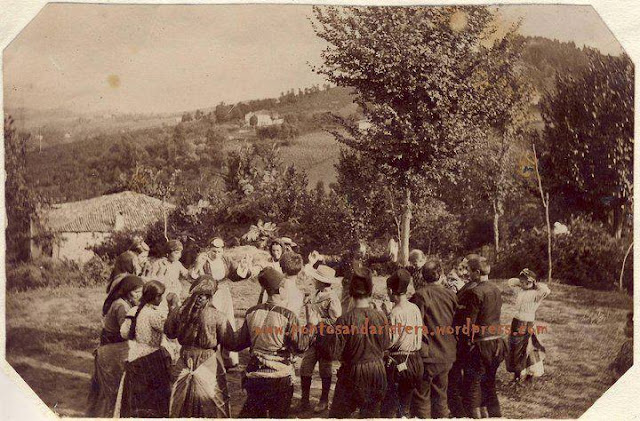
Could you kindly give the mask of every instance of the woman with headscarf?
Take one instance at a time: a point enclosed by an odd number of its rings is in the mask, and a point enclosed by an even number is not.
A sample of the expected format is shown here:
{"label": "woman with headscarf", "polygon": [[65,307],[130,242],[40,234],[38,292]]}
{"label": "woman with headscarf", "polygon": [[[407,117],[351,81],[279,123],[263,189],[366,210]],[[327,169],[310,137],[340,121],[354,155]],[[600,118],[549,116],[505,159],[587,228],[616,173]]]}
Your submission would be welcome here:
{"label": "woman with headscarf", "polygon": [[[212,298],[211,304],[227,316],[231,326],[235,331],[235,317],[233,303],[228,281],[235,282],[246,279],[251,275],[250,266],[250,260],[249,256],[245,256],[240,263],[236,265],[231,259],[224,255],[224,241],[219,237],[215,237],[210,243],[212,247],[210,253],[203,252],[198,255],[194,266],[190,272],[192,278],[197,279],[203,275],[211,275],[213,279],[219,282],[217,291]],[[226,368],[235,368],[239,363],[239,358],[237,353],[223,349],[222,352]]]}
{"label": "woman with headscarf", "polygon": [[119,332],[128,312],[132,307],[137,305],[141,298],[144,282],[139,276],[127,275],[119,283],[117,287],[108,296],[103,305],[103,327],[100,338],[100,345],[94,353],[95,360],[87,413],[87,417],[111,417],[114,410],[119,383],[125,368],[125,362],[129,353],[129,345]]}
{"label": "woman with headscarf", "polygon": [[[145,284],[142,297],[138,306],[131,309],[121,328],[121,335],[129,339],[131,349],[129,358],[125,365],[125,372],[121,382],[114,417],[164,417],[168,416],[171,386],[169,370],[171,358],[167,350],[162,347],[164,324],[167,317],[167,312],[160,308],[165,290],[165,285],[157,281],[150,281]],[[169,310],[175,306],[176,298],[172,293],[167,299]]]}
{"label": "woman with headscarf", "polygon": [[166,256],[155,261],[151,267],[151,276],[156,278],[165,284],[167,295],[173,293],[180,299],[185,297],[183,286],[181,282],[181,278],[189,278],[189,272],[180,261],[184,247],[179,240],[171,240],[166,243]]}
{"label": "woman with headscarf", "polygon": [[115,261],[113,270],[112,270],[107,288],[107,293],[111,292],[126,275],[135,275],[142,276],[144,267],[147,263],[150,248],[142,239],[141,237],[134,237],[132,240],[132,245],[128,250],[118,256]]}
{"label": "woman with headscarf", "polygon": [[178,377],[172,388],[170,408],[170,417],[191,418],[230,418],[230,406],[225,369],[221,354],[216,351],[220,345],[230,345],[233,338],[233,331],[226,315],[209,304],[218,289],[218,283],[211,275],[203,275],[194,286],[189,296],[180,307],[171,311],[164,327],[167,337],[178,340],[181,346],[180,357],[177,365]]}
{"label": "woman with headscarf", "polygon": [[[268,249],[270,256],[267,265],[264,267],[271,267],[283,274],[283,270],[281,264],[281,259],[285,250],[286,250],[284,243],[279,239],[273,239],[269,242]],[[266,294],[264,288],[262,288],[257,304],[263,303],[266,299]]]}
{"label": "woman with headscarf", "polygon": [[545,356],[545,349],[538,339],[535,333],[535,314],[543,299],[549,295],[550,291],[548,285],[538,282],[535,272],[525,268],[520,273],[518,278],[512,278],[508,280],[508,284],[516,295],[516,313],[512,321],[509,339],[509,352],[506,362],[507,371],[514,373],[514,382],[520,381],[523,375],[527,381],[540,376],[544,373],[543,363]]}
{"label": "woman with headscarf", "polygon": [[100,344],[105,345],[111,343],[123,342],[127,339],[120,336],[120,329],[128,312],[132,307],[137,305],[140,300],[144,283],[143,279],[134,275],[126,275],[108,295],[103,305],[103,327],[100,339]]}

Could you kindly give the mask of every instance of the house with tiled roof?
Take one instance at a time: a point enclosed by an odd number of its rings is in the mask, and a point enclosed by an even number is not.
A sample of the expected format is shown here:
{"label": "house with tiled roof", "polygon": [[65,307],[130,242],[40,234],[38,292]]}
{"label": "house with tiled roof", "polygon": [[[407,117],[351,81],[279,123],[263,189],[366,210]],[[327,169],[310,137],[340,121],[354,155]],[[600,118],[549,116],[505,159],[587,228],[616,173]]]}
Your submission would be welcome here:
{"label": "house with tiled roof", "polygon": [[[74,202],[55,204],[42,211],[38,223],[32,223],[32,231],[31,252],[32,256],[47,254],[54,258],[74,261],[79,263],[83,263],[91,259],[94,255],[90,248],[101,244],[117,231],[144,231],[156,222],[163,219],[165,212],[169,212],[174,209],[174,205],[146,195],[130,191],[126,191]],[[35,240],[43,234],[52,239],[44,246]]]}

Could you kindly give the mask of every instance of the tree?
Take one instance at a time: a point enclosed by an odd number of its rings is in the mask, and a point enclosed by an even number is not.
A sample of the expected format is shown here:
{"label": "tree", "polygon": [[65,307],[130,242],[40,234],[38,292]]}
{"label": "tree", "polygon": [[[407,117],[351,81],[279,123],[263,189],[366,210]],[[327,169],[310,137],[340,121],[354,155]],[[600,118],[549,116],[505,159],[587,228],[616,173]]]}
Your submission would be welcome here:
{"label": "tree", "polygon": [[4,118],[5,160],[6,177],[5,192],[5,200],[7,216],[6,235],[7,255],[8,259],[26,260],[29,256],[30,227],[32,221],[37,224],[36,211],[40,201],[26,180],[27,160],[27,147],[30,136],[18,133],[14,125],[14,120],[10,115]]}
{"label": "tree", "polygon": [[613,236],[620,238],[626,217],[631,210],[633,192],[634,66],[627,54],[620,56],[605,56],[594,50],[587,50],[589,64],[587,70],[578,75],[557,75],[555,94],[546,95],[542,102],[542,115],[545,123],[544,136],[546,150],[542,151],[541,165],[548,176],[550,193],[560,202],[556,210],[562,216],[577,212],[587,212],[604,222],[608,222]]}
{"label": "tree", "polygon": [[453,177],[456,171],[455,159],[480,133],[489,118],[483,103],[488,77],[483,65],[500,52],[500,48],[494,48],[487,39],[494,31],[494,13],[487,7],[314,7],[314,31],[329,44],[322,54],[324,64],[314,70],[338,86],[354,88],[355,100],[372,126],[364,131],[336,116],[348,133],[334,132],[337,139],[374,163],[377,169],[391,179],[402,196],[401,239],[400,261],[406,265],[409,247],[412,194],[418,188],[427,189]]}
{"label": "tree", "polygon": [[458,185],[460,189],[467,190],[466,194],[474,196],[476,201],[490,204],[490,211],[493,216],[493,233],[496,259],[500,252],[500,220],[505,212],[505,203],[507,196],[514,193],[520,185],[519,157],[523,149],[529,149],[524,144],[529,140],[531,128],[532,117],[530,112],[532,87],[526,82],[522,64],[520,60],[524,44],[524,39],[511,32],[495,45],[495,53],[483,66],[487,72],[488,82],[482,95],[487,113],[488,126],[484,131],[484,136],[475,146],[472,152],[460,162],[463,169]]}
{"label": "tree", "polygon": [[256,127],[258,123],[258,118],[255,114],[251,116],[249,120],[249,123],[251,127]]}
{"label": "tree", "polygon": [[193,120],[193,116],[188,112],[184,112],[181,119],[182,122],[188,122]]}

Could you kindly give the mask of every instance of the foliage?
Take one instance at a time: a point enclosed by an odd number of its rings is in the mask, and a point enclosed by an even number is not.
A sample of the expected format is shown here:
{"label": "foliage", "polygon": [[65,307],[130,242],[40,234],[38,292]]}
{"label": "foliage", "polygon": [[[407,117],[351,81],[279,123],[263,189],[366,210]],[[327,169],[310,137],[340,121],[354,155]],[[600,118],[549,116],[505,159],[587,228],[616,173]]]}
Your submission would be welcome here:
{"label": "foliage", "polygon": [[249,229],[242,237],[242,239],[250,244],[254,244],[257,247],[261,249],[266,249],[269,241],[277,237],[278,229],[275,223],[269,222],[264,222],[260,219],[255,225],[251,225]]}
{"label": "foliage", "polygon": [[7,265],[7,282],[6,286],[8,290],[22,291],[36,288],[55,287],[64,285],[83,286],[91,286],[101,284],[105,281],[100,277],[95,277],[95,272],[91,272],[90,275],[85,274],[78,265],[72,262],[59,260],[48,258],[41,258],[31,261]]}
{"label": "foliage", "polygon": [[5,235],[8,261],[19,260],[25,260],[29,257],[30,226],[32,218],[36,224],[38,220],[36,216],[37,207],[41,199],[36,195],[26,179],[27,163],[27,146],[30,136],[18,133],[14,126],[14,122],[10,115],[4,118],[5,162],[6,179],[5,190],[5,201],[7,220]]}
{"label": "foliage", "polygon": [[[617,288],[623,259],[629,244],[629,239],[614,239],[602,223],[583,217],[571,218],[568,224],[569,233],[554,236],[553,241],[554,252],[553,257],[554,277],[570,284],[596,289],[611,290]],[[493,275],[499,277],[512,277],[525,267],[532,269],[542,280],[547,270],[546,252],[547,242],[545,229],[537,228],[524,232],[505,247],[503,256],[491,271]],[[623,285],[629,291],[633,291],[633,261],[628,259],[626,264]]]}
{"label": "foliage", "polygon": [[588,50],[588,69],[578,75],[557,75],[557,94],[545,96],[542,105],[542,114],[545,123],[544,136],[544,152],[541,158],[544,173],[550,176],[549,187],[552,197],[559,202],[555,210],[562,216],[576,212],[588,212],[603,223],[611,220],[611,232],[620,237],[625,217],[630,211],[633,193],[633,147],[634,115],[633,110],[634,68],[629,56],[605,56],[596,51]]}
{"label": "foliage", "polygon": [[124,230],[115,232],[104,241],[96,246],[91,247],[91,250],[100,258],[105,261],[109,261],[113,260],[122,253],[126,251],[131,247],[132,239],[136,236],[140,236],[144,238],[145,233],[137,231]]}

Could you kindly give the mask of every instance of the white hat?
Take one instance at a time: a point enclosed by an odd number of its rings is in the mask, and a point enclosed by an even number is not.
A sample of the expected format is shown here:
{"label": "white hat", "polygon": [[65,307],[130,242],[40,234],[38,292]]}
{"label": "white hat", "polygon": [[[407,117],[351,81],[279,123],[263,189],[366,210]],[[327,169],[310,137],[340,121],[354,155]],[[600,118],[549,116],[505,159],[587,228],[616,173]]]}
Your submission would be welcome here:
{"label": "white hat", "polygon": [[280,240],[280,242],[291,247],[296,247],[297,245],[291,238],[287,237],[282,237],[278,240]]}
{"label": "white hat", "polygon": [[315,269],[312,267],[307,267],[306,273],[313,278],[323,283],[331,284],[335,284],[341,282],[342,278],[338,277],[335,277],[335,270],[329,266],[323,265],[319,265],[317,269]]}

